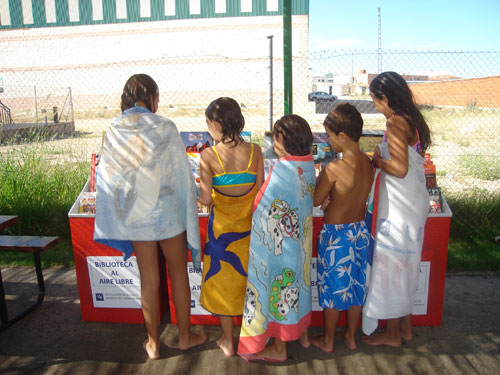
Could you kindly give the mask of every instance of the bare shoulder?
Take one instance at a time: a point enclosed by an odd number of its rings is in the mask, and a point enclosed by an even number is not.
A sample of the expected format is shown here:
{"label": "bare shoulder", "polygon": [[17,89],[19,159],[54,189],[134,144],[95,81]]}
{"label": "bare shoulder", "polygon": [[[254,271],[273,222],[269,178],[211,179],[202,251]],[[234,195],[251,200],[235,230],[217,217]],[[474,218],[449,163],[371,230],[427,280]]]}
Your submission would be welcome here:
{"label": "bare shoulder", "polygon": [[406,120],[401,116],[390,116],[392,117],[388,118],[386,123],[387,131],[391,133],[398,134],[408,134],[409,132],[409,126]]}
{"label": "bare shoulder", "polygon": [[254,143],[253,144],[254,150],[254,154],[257,156],[262,155],[262,150],[260,146],[258,144]]}
{"label": "bare shoulder", "polygon": [[341,159],[337,159],[328,163],[325,168],[325,172],[330,178],[335,177],[340,174],[340,172],[345,168],[345,164]]}
{"label": "bare shoulder", "polygon": [[215,154],[212,148],[213,147],[207,147],[202,151],[200,155],[201,159],[207,161],[211,160],[215,158]]}

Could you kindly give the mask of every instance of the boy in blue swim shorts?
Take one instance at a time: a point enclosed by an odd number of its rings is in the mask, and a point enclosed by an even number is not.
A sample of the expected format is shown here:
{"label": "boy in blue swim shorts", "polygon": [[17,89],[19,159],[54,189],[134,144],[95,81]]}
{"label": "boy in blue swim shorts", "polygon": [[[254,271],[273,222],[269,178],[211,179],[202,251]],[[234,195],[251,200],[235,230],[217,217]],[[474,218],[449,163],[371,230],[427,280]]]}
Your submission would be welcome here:
{"label": "boy in blue swim shorts", "polygon": [[324,310],[324,334],[311,339],[312,344],[327,352],[332,352],[334,348],[334,338],[337,321],[342,311],[347,311],[347,326],[344,332],[344,344],[351,349],[357,349],[355,335],[361,314],[361,310],[365,300],[367,260],[370,242],[370,236],[365,223],[366,202],[373,182],[373,172],[370,158],[360,150],[359,141],[362,132],[363,122],[361,115],[355,107],[349,104],[340,104],[328,114],[323,124],[328,135],[330,144],[337,153],[342,153],[342,158],[332,161],[323,169],[318,177],[314,197],[314,205],[326,207],[324,214],[324,223],[318,239],[318,275],[319,301]]}

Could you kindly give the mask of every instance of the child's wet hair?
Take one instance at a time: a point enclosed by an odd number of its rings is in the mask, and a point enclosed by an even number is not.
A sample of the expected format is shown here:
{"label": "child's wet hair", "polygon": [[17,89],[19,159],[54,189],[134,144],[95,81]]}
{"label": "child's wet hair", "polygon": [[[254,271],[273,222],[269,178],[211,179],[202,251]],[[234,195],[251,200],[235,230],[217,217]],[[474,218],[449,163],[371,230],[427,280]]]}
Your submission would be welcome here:
{"label": "child's wet hair", "polygon": [[152,111],[151,104],[151,98],[155,98],[158,93],[158,86],[154,80],[148,74],[135,74],[128,79],[123,89],[121,97],[121,110],[124,111],[135,106],[138,101],[142,101],[150,111]]}
{"label": "child's wet hair", "polygon": [[297,115],[291,114],[290,115],[286,115],[276,121],[273,127],[272,136],[274,140],[278,134],[282,134],[284,149],[291,155],[298,156],[303,156],[307,155],[311,152],[311,148],[313,141],[313,136],[309,125],[306,120]]}
{"label": "child's wet hair", "polygon": [[230,143],[234,141],[238,143],[243,140],[240,134],[244,128],[245,122],[240,106],[234,99],[227,97],[220,97],[210,103],[205,112],[205,115],[208,120],[218,122],[222,128],[222,134],[221,143]]}
{"label": "child's wet hair", "polygon": [[363,124],[363,120],[359,111],[352,105],[348,103],[343,103],[336,106],[327,116],[324,121],[323,125],[328,129],[337,135],[342,132],[350,137],[355,142],[359,141],[362,134]]}

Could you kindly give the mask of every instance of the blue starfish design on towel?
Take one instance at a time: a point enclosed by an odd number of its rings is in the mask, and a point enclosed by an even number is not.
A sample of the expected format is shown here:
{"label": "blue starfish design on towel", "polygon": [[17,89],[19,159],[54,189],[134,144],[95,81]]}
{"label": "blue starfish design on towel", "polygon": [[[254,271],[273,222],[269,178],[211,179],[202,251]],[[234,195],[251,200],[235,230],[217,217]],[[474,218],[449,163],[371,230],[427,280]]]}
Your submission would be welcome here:
{"label": "blue starfish design on towel", "polygon": [[216,240],[213,230],[214,211],[212,210],[207,228],[209,240],[205,246],[205,254],[211,256],[210,268],[205,276],[205,282],[211,277],[217,274],[221,268],[221,261],[224,261],[232,265],[235,270],[243,276],[247,278],[247,275],[238,256],[234,253],[226,250],[230,244],[249,235],[251,231],[241,232],[229,232],[221,234]]}

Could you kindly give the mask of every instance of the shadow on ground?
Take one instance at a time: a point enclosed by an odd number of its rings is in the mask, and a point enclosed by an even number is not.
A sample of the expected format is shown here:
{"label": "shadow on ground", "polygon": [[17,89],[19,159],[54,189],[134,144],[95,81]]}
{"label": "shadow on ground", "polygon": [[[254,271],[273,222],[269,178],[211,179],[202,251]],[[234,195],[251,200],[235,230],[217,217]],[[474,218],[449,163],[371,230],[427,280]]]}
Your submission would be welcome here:
{"label": "shadow on ground", "polygon": [[[288,358],[284,363],[248,362],[239,357],[226,358],[214,343],[220,333],[218,326],[193,327],[207,331],[208,342],[187,352],[176,349],[177,327],[170,324],[167,315],[161,325],[162,338],[161,358],[157,361],[147,360],[142,344],[146,336],[143,325],[81,321],[75,272],[73,268],[51,268],[45,270],[47,298],[39,309],[0,334],[0,374],[125,374],[152,373],[175,374],[350,374],[497,374],[500,368],[500,328],[498,322],[500,307],[500,276],[490,275],[475,276],[465,275],[447,275],[442,326],[435,327],[416,327],[414,340],[397,348],[371,347],[361,342],[358,332],[359,348],[353,351],[347,349],[339,336],[335,341],[336,349],[331,355],[314,348],[304,349],[296,342],[288,343]],[[8,307],[11,316],[33,302],[37,289],[34,271],[29,268],[6,268],[2,270]],[[321,328],[311,327],[310,334],[321,333]]]}

